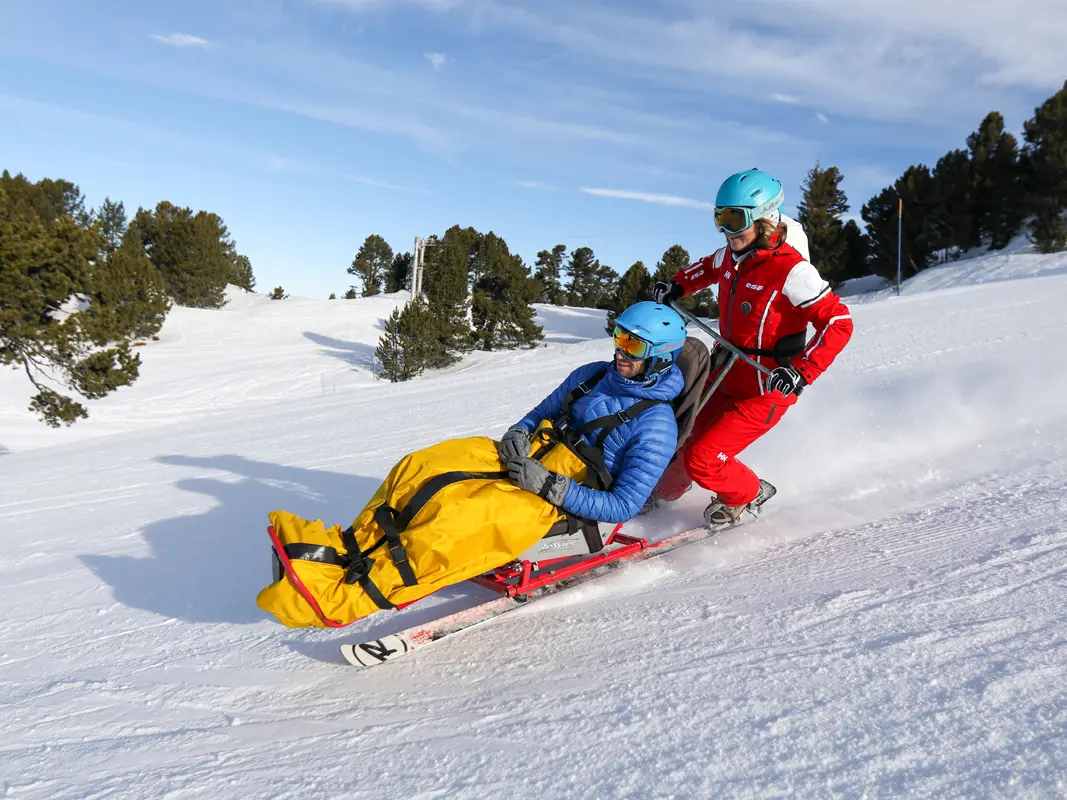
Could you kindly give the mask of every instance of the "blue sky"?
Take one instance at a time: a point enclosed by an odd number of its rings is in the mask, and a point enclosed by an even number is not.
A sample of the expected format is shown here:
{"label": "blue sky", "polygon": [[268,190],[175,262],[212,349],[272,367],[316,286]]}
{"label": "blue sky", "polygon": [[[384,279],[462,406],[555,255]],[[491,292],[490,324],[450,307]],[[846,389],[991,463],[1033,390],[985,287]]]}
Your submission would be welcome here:
{"label": "blue sky", "polygon": [[321,298],[348,287],[347,267],[366,234],[380,233],[398,250],[456,223],[498,233],[528,262],[555,244],[592,247],[600,259],[621,272],[639,258],[651,266],[669,245],[680,242],[696,258],[720,245],[708,212],[718,184],[730,173],[757,165],[783,180],[791,212],[805,174],[816,161],[841,168],[853,212],[913,162],[931,163],[964,140],[989,110],[1000,110],[1014,131],[1067,77],[1067,4],[1059,0],[1017,0],[1013,3],[950,0],[713,2],[697,0],[233,0],[0,0],[0,167],[32,177],[63,177],[78,183],[94,206],[108,195],[132,210],[164,200],[218,212],[253,265],[261,292],[280,284],[292,294]]}

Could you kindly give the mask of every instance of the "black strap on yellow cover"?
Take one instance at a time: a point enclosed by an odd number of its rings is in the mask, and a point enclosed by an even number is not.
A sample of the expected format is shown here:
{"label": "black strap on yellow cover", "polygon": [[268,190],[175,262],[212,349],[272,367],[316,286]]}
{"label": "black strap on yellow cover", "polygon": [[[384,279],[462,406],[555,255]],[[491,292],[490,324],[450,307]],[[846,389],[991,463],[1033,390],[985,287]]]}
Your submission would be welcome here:
{"label": "black strap on yellow cover", "polygon": [[374,512],[374,520],[385,535],[366,552],[360,551],[351,527],[341,534],[350,558],[358,559],[349,568],[349,573],[346,577],[346,583],[358,582],[381,609],[394,607],[371,581],[368,574],[373,562],[368,555],[384,543],[387,547],[391,558],[405,586],[419,585],[400,537],[417,515],[435,494],[447,486],[465,480],[495,480],[508,478],[508,472],[477,472],[455,471],[434,476],[419,488],[400,512],[388,504],[381,504]]}
{"label": "black strap on yellow cover", "polygon": [[392,609],[396,606],[387,599],[370,578],[369,574],[374,562],[368,555],[379,547],[385,539],[380,540],[366,552],[361,551],[356,540],[353,526],[350,526],[342,532],[341,537],[347,551],[347,556],[349,564],[346,569],[345,584],[357,583],[380,609]]}
{"label": "black strap on yellow cover", "polygon": [[343,556],[330,546],[299,543],[285,545],[288,558],[331,564],[345,568],[345,584],[358,584],[380,609],[392,609],[396,606],[386,598],[369,576],[374,561],[369,555],[384,544],[405,585],[414,587],[418,582],[400,537],[417,515],[435,494],[447,486],[465,480],[499,480],[508,478],[508,472],[477,472],[455,471],[434,476],[418,489],[401,512],[386,504],[381,505],[374,511],[374,519],[384,535],[365,552],[360,549],[352,525],[342,531],[341,536],[346,552]]}
{"label": "black strap on yellow cover", "polygon": [[406,587],[415,586],[418,582],[407,556],[406,551],[400,539],[396,510],[387,504],[382,504],[374,511],[374,519],[385,535],[385,540],[392,560]]}

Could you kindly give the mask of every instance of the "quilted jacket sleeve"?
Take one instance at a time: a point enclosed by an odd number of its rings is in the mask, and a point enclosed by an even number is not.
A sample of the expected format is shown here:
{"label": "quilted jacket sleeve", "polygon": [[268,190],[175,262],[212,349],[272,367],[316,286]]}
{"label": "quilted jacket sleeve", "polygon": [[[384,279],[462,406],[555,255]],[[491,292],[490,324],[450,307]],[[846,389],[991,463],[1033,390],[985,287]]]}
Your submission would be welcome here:
{"label": "quilted jacket sleeve", "polygon": [[607,363],[596,362],[578,367],[549,395],[512,428],[523,428],[529,432],[533,432],[541,421],[545,419],[554,420],[562,410],[563,402],[568,393],[577,387],[579,383],[591,377],[600,370],[607,367]]}
{"label": "quilted jacket sleeve", "polygon": [[563,510],[584,518],[613,523],[626,521],[634,517],[650,495],[674,453],[677,442],[677,426],[672,409],[668,404],[659,404],[648,410],[639,417],[615,431],[629,437],[621,449],[613,470],[615,478],[610,491],[599,491],[584,487],[572,480],[562,506]]}

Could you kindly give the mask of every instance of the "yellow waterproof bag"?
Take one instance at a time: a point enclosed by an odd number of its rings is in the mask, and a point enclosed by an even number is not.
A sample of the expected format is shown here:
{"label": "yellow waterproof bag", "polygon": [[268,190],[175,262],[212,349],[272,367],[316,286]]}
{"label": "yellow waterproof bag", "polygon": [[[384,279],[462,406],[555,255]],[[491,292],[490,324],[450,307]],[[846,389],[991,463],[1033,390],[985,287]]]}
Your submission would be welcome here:
{"label": "yellow waterproof bag", "polygon": [[[306,520],[283,510],[269,514],[276,565],[275,581],[259,593],[256,603],[289,627],[341,627],[377,611],[410,603],[437,590],[492,570],[516,558],[567,517],[545,500],[512,484],[498,455],[496,443],[485,436],[449,440],[408,455],[398,462],[349,529]],[[533,456],[550,470],[582,482],[586,480],[587,465],[557,437],[546,420],[533,435]]]}

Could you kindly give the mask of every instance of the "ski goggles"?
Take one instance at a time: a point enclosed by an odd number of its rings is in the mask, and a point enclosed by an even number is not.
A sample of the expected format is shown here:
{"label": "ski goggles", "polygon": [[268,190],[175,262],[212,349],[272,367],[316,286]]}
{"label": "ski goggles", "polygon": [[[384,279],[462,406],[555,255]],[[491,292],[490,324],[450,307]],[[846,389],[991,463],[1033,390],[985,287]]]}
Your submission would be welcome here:
{"label": "ski goggles", "polygon": [[743,207],[716,207],[714,211],[715,224],[720,232],[735,234],[745,231],[754,223],[752,209]]}
{"label": "ski goggles", "polygon": [[647,342],[621,327],[616,325],[613,332],[614,347],[626,357],[635,360],[643,360],[649,357],[652,346]]}

